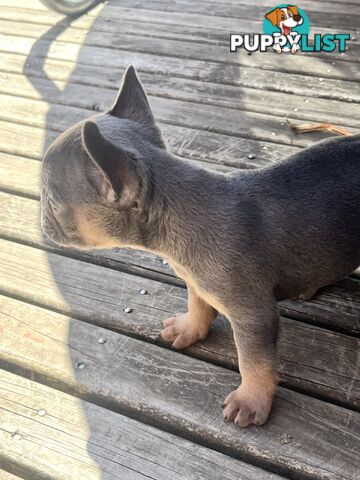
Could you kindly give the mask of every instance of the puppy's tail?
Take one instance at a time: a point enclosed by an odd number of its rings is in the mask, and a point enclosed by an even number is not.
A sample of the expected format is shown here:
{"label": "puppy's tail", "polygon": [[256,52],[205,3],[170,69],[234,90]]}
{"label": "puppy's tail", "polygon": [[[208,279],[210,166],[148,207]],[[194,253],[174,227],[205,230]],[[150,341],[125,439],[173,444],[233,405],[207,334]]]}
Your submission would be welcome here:
{"label": "puppy's tail", "polygon": [[301,124],[297,125],[293,124],[287,118],[286,120],[287,124],[290,129],[296,133],[303,133],[312,132],[327,131],[338,135],[349,136],[353,135],[347,129],[328,123]]}

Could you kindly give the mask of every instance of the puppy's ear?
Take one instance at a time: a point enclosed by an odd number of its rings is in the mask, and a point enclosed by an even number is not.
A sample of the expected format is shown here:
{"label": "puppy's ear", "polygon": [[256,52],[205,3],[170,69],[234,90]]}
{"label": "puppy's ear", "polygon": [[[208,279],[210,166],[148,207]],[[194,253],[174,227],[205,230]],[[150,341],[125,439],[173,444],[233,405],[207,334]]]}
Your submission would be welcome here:
{"label": "puppy's ear", "polygon": [[161,148],[166,148],[160,132],[157,126],[144,90],[136,74],[135,69],[131,64],[127,69],[123,77],[122,83],[116,100],[114,104],[108,112],[109,114],[117,117],[131,120],[138,123],[147,129],[153,141]]}
{"label": "puppy's ear", "polygon": [[278,21],[278,13],[279,9],[277,8],[273,10],[265,15],[265,18],[271,22],[272,24],[272,25],[276,26]]}
{"label": "puppy's ear", "polygon": [[291,12],[295,17],[295,15],[299,15],[298,8],[297,6],[293,5],[289,5],[288,4],[287,9],[291,11]]}
{"label": "puppy's ear", "polygon": [[117,201],[121,206],[128,207],[132,207],[141,200],[141,195],[147,182],[147,172],[146,167],[143,161],[134,157],[134,155],[114,145],[108,140],[104,138],[95,122],[89,120],[84,123],[82,130],[82,141],[85,149],[90,158],[101,173],[103,181],[102,190],[105,196],[108,201]]}

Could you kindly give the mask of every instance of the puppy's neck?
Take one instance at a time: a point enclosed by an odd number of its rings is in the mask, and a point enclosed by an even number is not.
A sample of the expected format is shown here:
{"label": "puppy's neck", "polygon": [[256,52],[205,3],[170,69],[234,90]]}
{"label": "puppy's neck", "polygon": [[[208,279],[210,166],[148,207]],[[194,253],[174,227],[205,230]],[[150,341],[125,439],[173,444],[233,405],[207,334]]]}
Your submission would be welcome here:
{"label": "puppy's neck", "polygon": [[181,265],[189,263],[199,250],[204,250],[211,241],[212,234],[219,224],[220,217],[226,210],[227,196],[230,192],[230,184],[228,176],[210,171],[193,165],[166,153],[161,155],[152,165],[152,190],[149,200],[149,208],[146,222],[140,225],[143,242],[139,247],[152,251]]}

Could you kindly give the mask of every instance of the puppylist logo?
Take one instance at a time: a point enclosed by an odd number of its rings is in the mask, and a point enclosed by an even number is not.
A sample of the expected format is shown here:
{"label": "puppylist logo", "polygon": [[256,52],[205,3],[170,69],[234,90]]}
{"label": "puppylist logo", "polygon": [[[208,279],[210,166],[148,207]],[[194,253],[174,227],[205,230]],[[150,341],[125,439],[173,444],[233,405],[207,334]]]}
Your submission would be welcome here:
{"label": "puppylist logo", "polygon": [[264,52],[271,49],[279,54],[283,52],[295,54],[297,51],[306,52],[332,52],[337,51],[341,53],[346,51],[346,43],[350,38],[350,34],[316,34],[310,39],[310,25],[309,20],[305,12],[300,8],[295,5],[281,4],[265,14],[263,22],[263,34],[230,34],[230,52],[237,52],[239,48],[243,48],[249,52],[259,51]]}

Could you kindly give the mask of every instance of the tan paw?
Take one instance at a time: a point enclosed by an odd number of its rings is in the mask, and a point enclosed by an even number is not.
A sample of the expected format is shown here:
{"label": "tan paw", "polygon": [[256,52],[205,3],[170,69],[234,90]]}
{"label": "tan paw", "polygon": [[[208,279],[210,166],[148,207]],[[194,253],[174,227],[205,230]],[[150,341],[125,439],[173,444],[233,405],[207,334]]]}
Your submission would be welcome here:
{"label": "tan paw", "polygon": [[178,349],[183,349],[206,337],[209,329],[208,327],[200,329],[195,322],[191,320],[188,313],[167,319],[163,323],[165,327],[161,332],[161,336],[166,342],[172,343],[172,347]]}
{"label": "tan paw", "polygon": [[226,397],[223,407],[224,408],[223,413],[225,421],[230,422],[234,421],[235,424],[241,427],[246,427],[252,424],[257,425],[263,425],[266,421],[271,410],[273,395],[271,394],[260,392],[257,394],[253,392],[251,395],[244,387],[240,386]]}

